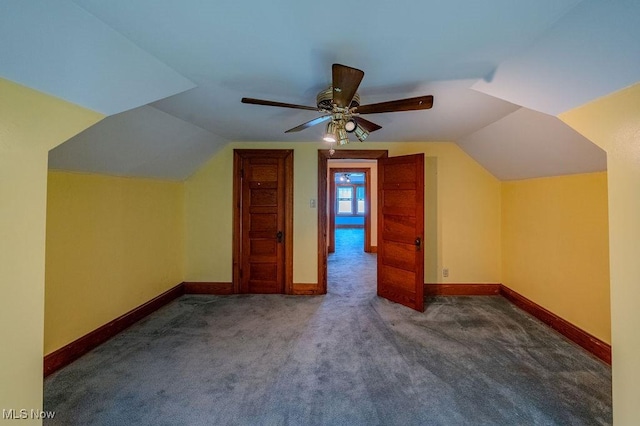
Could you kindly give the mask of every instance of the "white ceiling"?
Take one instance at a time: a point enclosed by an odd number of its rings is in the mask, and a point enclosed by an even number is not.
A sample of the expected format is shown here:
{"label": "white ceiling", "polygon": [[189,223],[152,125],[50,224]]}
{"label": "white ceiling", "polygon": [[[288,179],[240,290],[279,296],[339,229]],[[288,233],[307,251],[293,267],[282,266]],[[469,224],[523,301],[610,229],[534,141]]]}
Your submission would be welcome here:
{"label": "white ceiling", "polygon": [[363,104],[427,94],[435,95],[433,110],[369,115],[370,120],[384,126],[367,141],[453,141],[501,180],[602,170],[606,168],[605,153],[553,117],[558,113],[640,81],[640,3],[636,0],[539,0],[526,2],[509,0],[411,0],[400,3],[380,0],[325,0],[321,2],[238,0],[234,2],[131,0],[4,0],[0,5],[0,76],[112,116],[50,152],[50,167],[124,175],[184,179],[228,141],[318,141],[323,126],[287,135],[283,131],[316,117],[316,112],[240,104],[243,96],[314,106],[316,93],[330,84],[330,64],[337,62],[365,70],[365,77],[359,90]]}
{"label": "white ceiling", "polygon": [[227,141],[209,131],[198,127],[150,106],[142,106],[129,111],[111,116],[82,132],[65,143],[51,150],[49,157],[50,168],[127,176],[139,176],[180,180],[188,176],[221,148]]}
{"label": "white ceiling", "polygon": [[502,180],[521,179],[543,176],[554,176],[560,169],[566,174],[591,172],[598,170],[606,170],[606,157],[601,148],[591,143],[585,143],[585,138],[555,117],[528,109],[522,108],[497,121],[460,139],[458,145],[488,170],[493,170],[496,177]]}
{"label": "white ceiling", "polygon": [[195,84],[160,60],[147,52],[79,6],[67,0],[1,0],[0,5],[0,76],[105,114],[114,114],[193,88]]}

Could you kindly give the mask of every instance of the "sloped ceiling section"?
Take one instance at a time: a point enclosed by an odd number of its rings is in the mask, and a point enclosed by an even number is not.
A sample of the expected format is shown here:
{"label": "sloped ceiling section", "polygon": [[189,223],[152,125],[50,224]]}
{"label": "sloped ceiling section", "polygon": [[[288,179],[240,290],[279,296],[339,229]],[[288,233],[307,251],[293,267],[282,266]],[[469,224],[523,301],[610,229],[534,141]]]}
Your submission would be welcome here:
{"label": "sloped ceiling section", "polygon": [[522,108],[490,125],[463,138],[458,143],[462,149],[501,180],[513,180],[539,177],[600,171],[606,170],[606,152],[556,118],[545,114],[524,108]]}
{"label": "sloped ceiling section", "polygon": [[150,106],[144,106],[126,112],[108,117],[49,152],[49,168],[56,169],[124,176],[139,176],[165,179],[182,180],[188,177],[229,141]]}
{"label": "sloped ceiling section", "polygon": [[195,87],[193,83],[74,3],[63,0],[3,0],[0,4],[0,74],[5,78],[104,114],[109,115],[128,110],[183,91]]}
{"label": "sloped ceiling section", "polygon": [[[379,114],[371,119],[383,127],[369,138],[370,142],[392,140],[397,142],[414,141],[454,141],[461,137],[493,122],[516,110],[518,106],[497,98],[469,89],[476,80],[448,80],[413,86],[407,97],[423,94],[433,94],[436,100],[436,105],[432,110],[384,114]],[[200,86],[196,89],[153,103],[154,107],[210,130],[236,141],[318,141],[322,139],[325,126],[316,126],[302,132],[284,133],[285,130],[320,116],[318,112],[266,107],[240,104],[239,99],[227,90],[225,99],[230,99],[231,104],[227,106],[220,105],[217,110],[211,110],[211,100],[216,100],[222,91]],[[380,95],[374,90],[367,90],[366,81],[362,83],[361,97],[369,104],[390,99],[390,95]],[[223,110],[238,109],[235,114],[229,114]],[[331,75],[328,66],[326,79]],[[314,104],[308,101],[304,104]]]}
{"label": "sloped ceiling section", "polygon": [[600,97],[629,86],[640,80],[640,0],[617,0],[613,1],[585,0],[559,21],[530,48],[510,58],[499,65],[490,81],[479,80],[472,88],[519,105],[555,116]]}
{"label": "sloped ceiling section", "polygon": [[315,105],[316,94],[330,84],[332,63],[337,62],[363,69],[366,74],[359,91],[366,104],[436,92],[436,107],[428,112],[378,115],[372,119],[384,127],[369,139],[406,141],[451,140],[481,127],[511,111],[512,105],[497,98],[479,96],[468,89],[474,81],[491,73],[498,64],[530,44],[582,0],[538,0],[534,2],[515,2],[506,0],[468,1],[411,0],[399,5],[389,1],[324,0],[320,9],[316,3],[292,0],[215,2],[192,0],[159,3],[154,0],[73,0],[78,4],[144,49],[159,58],[196,83],[198,88],[153,103],[157,108],[234,141],[253,140],[317,141],[323,131],[320,126],[298,133],[284,134],[285,130],[317,117],[313,112],[260,107],[239,103],[243,96],[270,99],[305,105]]}
{"label": "sloped ceiling section", "polygon": [[359,92],[364,104],[429,94],[436,95],[433,110],[370,115],[366,118],[383,126],[366,141],[454,141],[498,178],[515,179],[604,170],[604,154],[556,119],[556,114],[640,80],[640,3],[636,0],[540,0],[525,2],[506,0],[408,0],[401,5],[383,0],[324,0],[320,9],[316,3],[296,0],[240,0],[231,2],[192,0],[161,2],[154,0],[6,0],[0,3],[0,76],[114,116],[51,152],[51,167],[100,173],[180,179],[190,174],[226,141],[319,141],[323,129],[320,125],[294,134],[283,131],[319,116],[316,112],[241,104],[243,96],[314,106],[316,94],[331,82],[331,63],[342,63],[366,71]]}

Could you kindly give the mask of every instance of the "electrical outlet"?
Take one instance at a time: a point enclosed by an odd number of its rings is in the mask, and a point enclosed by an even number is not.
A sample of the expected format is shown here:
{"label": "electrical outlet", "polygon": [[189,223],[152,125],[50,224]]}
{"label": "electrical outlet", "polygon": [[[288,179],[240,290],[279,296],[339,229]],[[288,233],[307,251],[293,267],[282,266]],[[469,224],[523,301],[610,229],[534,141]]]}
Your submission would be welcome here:
{"label": "electrical outlet", "polygon": [[446,278],[447,277],[449,276],[449,269],[447,268],[443,268],[442,271],[442,276]]}
{"label": "electrical outlet", "polygon": [[314,199],[310,199],[310,204],[309,202],[310,208],[316,208],[316,200]]}

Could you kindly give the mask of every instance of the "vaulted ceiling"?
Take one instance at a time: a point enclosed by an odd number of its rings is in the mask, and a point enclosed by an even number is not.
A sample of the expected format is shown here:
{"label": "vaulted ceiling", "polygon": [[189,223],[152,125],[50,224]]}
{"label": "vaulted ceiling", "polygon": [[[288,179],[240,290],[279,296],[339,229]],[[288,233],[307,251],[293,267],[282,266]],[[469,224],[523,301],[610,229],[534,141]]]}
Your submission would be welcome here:
{"label": "vaulted ceiling", "polygon": [[241,104],[243,96],[314,106],[316,93],[330,85],[332,63],[341,63],[366,71],[359,91],[363,104],[429,94],[436,98],[432,110],[371,115],[366,117],[384,127],[370,136],[366,143],[406,141],[453,141],[501,180],[606,170],[605,152],[555,118],[560,113],[640,81],[640,3],[636,0],[539,0],[533,1],[493,0],[411,0],[400,3],[377,0],[325,0],[319,3],[292,0],[219,2],[198,0],[165,1],[149,0],[5,0],[0,3],[0,76],[108,115],[106,119],[50,152],[50,167],[121,175],[184,179],[230,141],[320,141],[323,125],[287,135],[283,131],[319,116],[317,112]]}

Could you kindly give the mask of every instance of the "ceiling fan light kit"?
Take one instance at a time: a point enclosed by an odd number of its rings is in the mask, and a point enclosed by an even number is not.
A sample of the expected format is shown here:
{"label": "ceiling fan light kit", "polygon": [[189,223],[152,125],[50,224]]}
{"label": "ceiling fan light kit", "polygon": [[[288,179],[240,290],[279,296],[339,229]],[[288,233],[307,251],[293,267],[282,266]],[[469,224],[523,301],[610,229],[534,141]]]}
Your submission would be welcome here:
{"label": "ceiling fan light kit", "polygon": [[368,137],[369,133],[361,127],[359,126],[357,126],[355,130],[355,134],[359,141],[362,142]]}
{"label": "ceiling fan light kit", "polygon": [[357,124],[353,118],[351,118],[345,122],[345,130],[349,133],[351,133],[355,131],[357,127]]}
{"label": "ceiling fan light kit", "polygon": [[338,125],[338,145],[344,145],[349,143],[349,141],[347,133],[344,127],[344,124],[339,122]]}
{"label": "ceiling fan light kit", "polygon": [[378,125],[359,116],[363,114],[369,114],[430,109],[433,104],[433,96],[430,95],[384,102],[375,104],[360,105],[360,97],[357,90],[364,76],[364,72],[358,69],[339,64],[332,64],[332,85],[319,93],[316,98],[317,108],[307,106],[250,98],[242,98],[242,103],[308,110],[314,110],[326,115],[314,119],[288,130],[284,133],[297,132],[328,121],[324,134],[323,139],[330,143],[336,143],[341,146],[349,143],[348,133],[355,133],[356,138],[362,143],[372,132],[382,128]]}
{"label": "ceiling fan light kit", "polygon": [[335,122],[332,121],[327,124],[323,140],[330,143],[335,143],[336,141],[336,129]]}

